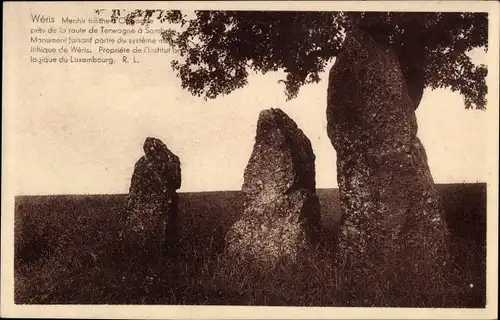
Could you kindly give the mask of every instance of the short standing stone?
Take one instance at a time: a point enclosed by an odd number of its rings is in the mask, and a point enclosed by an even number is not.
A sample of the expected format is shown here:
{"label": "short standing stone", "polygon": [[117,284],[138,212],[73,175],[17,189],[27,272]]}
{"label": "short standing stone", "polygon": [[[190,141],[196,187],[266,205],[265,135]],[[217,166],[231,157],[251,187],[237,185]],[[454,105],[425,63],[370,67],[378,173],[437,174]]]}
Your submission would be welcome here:
{"label": "short standing stone", "polygon": [[391,49],[380,44],[362,30],[354,30],[345,37],[344,50],[338,57],[330,72],[328,92],[328,134],[337,153],[337,169],[342,213],[341,230],[336,254],[338,267],[349,273],[352,281],[377,281],[375,285],[390,291],[398,290],[403,286],[411,290],[432,291],[434,285],[438,285],[447,261],[447,227],[441,218],[442,212],[439,196],[431,175],[424,148],[417,136],[417,126],[413,103],[408,95],[406,84],[396,57]]}
{"label": "short standing stone", "polygon": [[292,119],[279,109],[269,109],[261,112],[258,121],[254,149],[245,171],[242,189],[244,200],[244,212],[242,218],[233,225],[226,235],[227,250],[230,254],[245,258],[260,266],[271,267],[282,261],[296,261],[315,240],[319,227],[320,213],[319,202],[315,188],[315,157],[309,140]]}
{"label": "short standing stone", "polygon": [[147,245],[151,243],[157,243],[163,245],[175,236],[175,225],[177,216],[178,196],[176,191],[181,185],[181,170],[179,158],[169,150],[165,144],[156,138],[148,137],[145,142],[143,147],[145,155],[140,158],[135,165],[128,196],[125,203],[126,225],[124,237],[133,239],[141,245]]}

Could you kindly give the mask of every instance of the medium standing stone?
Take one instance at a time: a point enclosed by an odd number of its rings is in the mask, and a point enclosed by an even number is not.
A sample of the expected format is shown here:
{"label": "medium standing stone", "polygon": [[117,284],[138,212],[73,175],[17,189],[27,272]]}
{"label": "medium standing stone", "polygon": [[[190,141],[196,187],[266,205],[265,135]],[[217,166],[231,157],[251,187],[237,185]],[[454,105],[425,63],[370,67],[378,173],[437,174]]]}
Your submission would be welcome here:
{"label": "medium standing stone", "polygon": [[267,267],[276,265],[280,261],[295,261],[310,244],[314,243],[318,230],[320,218],[320,209],[315,187],[315,157],[309,140],[291,119],[280,108],[261,111],[258,121],[254,149],[245,171],[242,189],[244,200],[244,210],[243,217],[233,225],[226,235],[226,242],[229,253],[251,260],[256,265]]}
{"label": "medium standing stone", "polygon": [[145,142],[143,147],[145,154],[136,162],[128,195],[126,199],[125,208],[127,224],[125,236],[134,238],[139,244],[145,246],[153,242],[163,245],[169,244],[174,239],[178,206],[178,196],[176,191],[181,185],[181,170],[179,158],[169,150],[165,144],[159,139],[148,137]]}
{"label": "medium standing stone", "polygon": [[397,58],[391,49],[378,43],[366,33],[358,29],[348,34],[344,44],[344,50],[337,58],[329,77],[327,116],[328,120],[328,135],[337,153],[337,167],[342,215],[336,260],[337,265],[355,276],[361,276],[363,280],[376,279],[380,288],[397,291],[403,284],[407,289],[419,286],[428,290],[437,282],[447,261],[448,235],[447,228],[441,217],[442,213],[439,196],[428,166],[425,150],[417,136],[416,117]]}

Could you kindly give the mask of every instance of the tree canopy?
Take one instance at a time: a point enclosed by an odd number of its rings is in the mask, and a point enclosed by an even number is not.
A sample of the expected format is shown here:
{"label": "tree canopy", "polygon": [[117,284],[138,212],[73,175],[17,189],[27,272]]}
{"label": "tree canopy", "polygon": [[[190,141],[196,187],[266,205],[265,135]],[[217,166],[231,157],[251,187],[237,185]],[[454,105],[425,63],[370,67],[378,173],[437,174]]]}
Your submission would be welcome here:
{"label": "tree canopy", "polygon": [[475,65],[468,53],[475,48],[488,48],[488,13],[458,13],[424,12],[413,13],[395,12],[263,11],[195,11],[192,16],[177,10],[133,10],[128,12],[117,9],[111,11],[111,19],[115,22],[120,18],[125,18],[127,24],[148,24],[156,20],[162,23],[179,24],[180,28],[170,29],[162,34],[165,41],[179,50],[182,60],[175,60],[170,63],[181,80],[182,86],[194,95],[209,99],[228,94],[237,89],[246,86],[250,70],[264,74],[268,72],[282,70],[287,75],[283,81],[288,99],[296,97],[302,85],[320,82],[320,73],[324,71],[327,65],[342,49],[342,45],[346,32],[357,26],[364,28],[380,41],[392,47],[399,58],[401,67],[417,106],[424,88],[448,88],[463,95],[466,108],[484,109],[486,104],[486,84],[487,66]]}

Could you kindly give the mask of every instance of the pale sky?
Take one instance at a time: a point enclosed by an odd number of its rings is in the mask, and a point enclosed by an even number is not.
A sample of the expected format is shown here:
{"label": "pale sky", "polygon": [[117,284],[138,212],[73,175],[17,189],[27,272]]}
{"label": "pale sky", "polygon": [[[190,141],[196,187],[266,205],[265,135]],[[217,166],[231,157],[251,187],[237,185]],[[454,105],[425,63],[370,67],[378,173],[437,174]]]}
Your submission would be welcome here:
{"label": "pale sky", "polygon": [[[15,101],[15,107],[11,105],[6,116],[15,124],[10,135],[15,136],[15,142],[10,145],[15,164],[16,194],[110,194],[127,192],[135,163],[142,155],[142,144],[147,136],[159,137],[180,159],[182,164],[182,191],[237,190],[241,188],[244,170],[252,150],[258,114],[262,109],[281,108],[292,118],[311,140],[316,159],[316,180],[318,188],[337,187],[335,152],[326,134],[326,104],[327,76],[323,73],[321,82],[303,87],[296,99],[286,102],[283,85],[276,83],[284,74],[251,75],[247,86],[227,96],[207,101],[193,96],[182,88],[169,64],[174,55],[141,57],[141,63],[134,65],[37,65],[29,63],[29,44],[26,40],[17,42],[18,58],[12,67],[17,73],[15,88],[10,95],[10,102]],[[420,137],[426,149],[432,174],[436,183],[487,181],[489,172],[485,160],[491,148],[492,117],[495,112],[465,110],[461,96],[446,90],[426,91],[417,113]],[[29,39],[29,29],[24,19],[19,19],[20,38]],[[478,62],[486,62],[486,54],[479,52],[475,55]]]}

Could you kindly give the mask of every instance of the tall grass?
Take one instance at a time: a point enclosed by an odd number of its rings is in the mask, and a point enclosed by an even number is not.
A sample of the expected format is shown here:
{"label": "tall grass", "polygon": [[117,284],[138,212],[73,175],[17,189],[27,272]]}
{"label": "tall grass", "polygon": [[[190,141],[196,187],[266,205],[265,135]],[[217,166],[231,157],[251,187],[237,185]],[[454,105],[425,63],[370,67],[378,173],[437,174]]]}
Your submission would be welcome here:
{"label": "tall grass", "polygon": [[484,217],[485,185],[448,185],[438,187],[442,196],[450,227],[456,236],[453,245],[455,261],[449,275],[433,292],[414,292],[403,285],[400,292],[389,292],[373,286],[370,279],[350,286],[342,285],[355,275],[351,270],[340,270],[332,264],[339,217],[338,194],[337,190],[318,190],[322,208],[323,238],[318,247],[307,260],[295,265],[282,265],[264,272],[243,261],[237,261],[224,255],[224,236],[228,229],[239,217],[243,209],[239,192],[186,193],[180,195],[178,237],[175,250],[162,256],[147,249],[141,249],[133,243],[119,241],[120,221],[118,213],[125,195],[21,197],[16,198],[15,241],[15,302],[21,304],[167,304],[317,306],[473,307],[485,307],[485,268]]}

